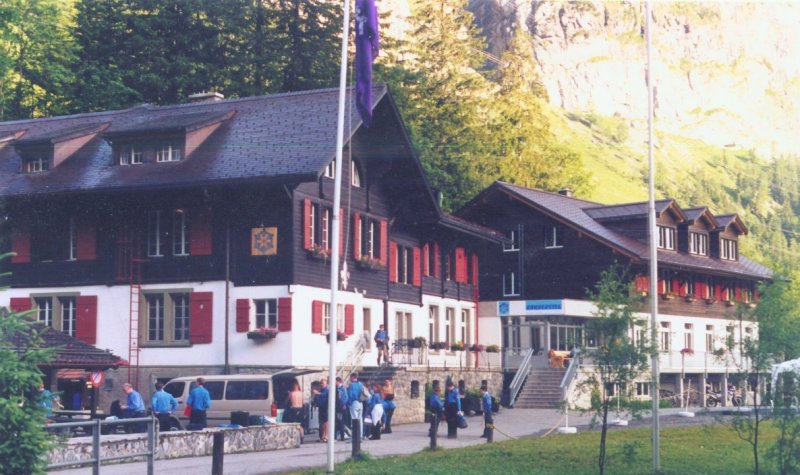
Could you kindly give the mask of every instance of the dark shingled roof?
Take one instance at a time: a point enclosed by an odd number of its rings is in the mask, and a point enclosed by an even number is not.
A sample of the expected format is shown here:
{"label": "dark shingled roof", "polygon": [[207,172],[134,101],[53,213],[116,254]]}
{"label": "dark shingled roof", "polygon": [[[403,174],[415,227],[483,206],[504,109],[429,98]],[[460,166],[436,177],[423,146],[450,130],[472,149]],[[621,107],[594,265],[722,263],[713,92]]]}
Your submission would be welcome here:
{"label": "dark shingled roof", "polygon": [[[648,244],[606,227],[594,218],[592,214],[605,207],[598,207],[597,203],[543,191],[530,189],[502,182],[497,182],[489,188],[497,188],[513,195],[552,218],[584,233],[628,256],[636,261],[649,261],[649,249]],[[658,262],[669,267],[690,268],[714,273],[763,279],[772,278],[772,271],[764,266],[740,255],[738,261],[731,261],[695,256],[680,252],[661,250],[657,250]],[[634,204],[632,209],[622,205],[613,207],[638,210],[641,204]],[[665,203],[673,200],[663,200],[658,203]]]}
{"label": "dark shingled roof", "polygon": [[[14,143],[48,140],[85,128],[89,129],[109,122],[108,129],[85,145],[57,167],[41,173],[21,174],[21,159],[15,147],[0,147],[0,197],[49,193],[98,191],[189,186],[253,180],[314,180],[335,156],[338,89],[327,89],[256,97],[165,106],[144,105],[122,110],[0,123],[0,137],[5,137],[26,129],[26,134]],[[179,162],[145,164],[133,166],[113,166],[112,149],[103,136],[112,137],[127,133],[185,129],[221,120],[228,114],[232,115],[189,157]],[[359,114],[347,114],[346,132],[354,133],[361,125]],[[376,85],[373,90],[373,107],[389,94],[385,85]],[[348,89],[349,110],[355,110],[352,89]]]}
{"label": "dark shingled roof", "polygon": [[[102,350],[83,342],[60,331],[51,328],[39,323],[35,323],[30,326],[31,331],[39,331],[41,337],[44,342],[43,347],[53,349],[55,354],[53,360],[48,363],[38,365],[56,368],[71,368],[88,370],[114,368],[125,364],[124,360],[107,350]],[[14,348],[22,351],[26,351],[25,338],[19,334],[16,338],[12,337],[11,342]]]}

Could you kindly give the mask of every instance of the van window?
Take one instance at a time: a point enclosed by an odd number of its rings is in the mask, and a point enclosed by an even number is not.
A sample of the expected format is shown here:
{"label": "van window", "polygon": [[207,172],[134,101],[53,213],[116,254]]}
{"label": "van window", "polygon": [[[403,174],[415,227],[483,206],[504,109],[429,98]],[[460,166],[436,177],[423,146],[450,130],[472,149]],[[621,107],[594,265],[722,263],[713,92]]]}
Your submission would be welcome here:
{"label": "van window", "polygon": [[[209,392],[211,400],[222,400],[224,389],[225,381],[205,381],[204,385],[205,389]],[[196,382],[192,382],[190,388],[190,392],[197,386]]]}
{"label": "van window", "polygon": [[226,388],[225,397],[226,400],[264,400],[268,398],[269,385],[267,381],[229,381]]}
{"label": "van window", "polygon": [[185,382],[171,382],[173,383],[165,384],[164,391],[170,394],[177,399],[182,398],[184,394]]}

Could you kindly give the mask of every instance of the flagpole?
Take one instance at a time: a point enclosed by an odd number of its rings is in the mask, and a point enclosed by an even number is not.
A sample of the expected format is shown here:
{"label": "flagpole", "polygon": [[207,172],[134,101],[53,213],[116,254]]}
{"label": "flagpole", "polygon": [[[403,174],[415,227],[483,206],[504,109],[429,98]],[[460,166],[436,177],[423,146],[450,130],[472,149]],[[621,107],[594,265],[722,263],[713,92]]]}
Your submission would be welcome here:
{"label": "flagpole", "polygon": [[660,468],[659,384],[660,380],[658,341],[658,312],[657,285],[658,279],[657,244],[657,231],[655,205],[655,169],[653,153],[653,142],[654,132],[653,123],[654,113],[653,108],[652,63],[652,41],[651,0],[646,0],[646,38],[647,54],[646,79],[648,102],[648,167],[649,171],[648,182],[649,201],[648,206],[649,248],[650,272],[649,293],[651,320],[651,343],[653,347],[651,358],[652,379],[651,383],[652,415],[652,459],[653,469],[656,473]]}
{"label": "flagpole", "polygon": [[347,73],[347,50],[349,35],[350,0],[345,0],[340,67],[340,73],[337,124],[335,172],[334,185],[334,195],[331,248],[331,268],[330,283],[331,291],[329,317],[329,341],[328,414],[327,473],[334,474],[335,440],[335,427],[336,369],[335,351],[336,347],[339,315],[337,297],[338,292],[340,235],[340,218],[344,136],[344,128]]}

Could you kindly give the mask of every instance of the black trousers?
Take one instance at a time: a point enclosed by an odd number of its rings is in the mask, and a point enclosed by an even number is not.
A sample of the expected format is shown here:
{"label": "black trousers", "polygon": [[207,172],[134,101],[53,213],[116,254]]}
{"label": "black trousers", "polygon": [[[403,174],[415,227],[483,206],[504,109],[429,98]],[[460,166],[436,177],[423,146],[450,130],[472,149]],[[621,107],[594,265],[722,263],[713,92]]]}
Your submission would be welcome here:
{"label": "black trousers", "polygon": [[160,431],[165,432],[169,431],[171,427],[171,421],[169,413],[155,413],[156,418],[159,422],[159,427]]}
{"label": "black trousers", "polygon": [[200,410],[192,409],[190,419],[190,423],[199,425],[204,428],[207,427],[207,417],[206,410]]}
{"label": "black trousers", "polygon": [[391,433],[391,422],[393,414],[395,408],[389,408],[385,410],[385,423],[384,432],[387,433]]}
{"label": "black trousers", "polygon": [[491,411],[484,411],[484,425],[485,425],[483,433],[484,437],[488,437],[489,433],[493,430],[493,415]]}
{"label": "black trousers", "polygon": [[457,431],[458,427],[457,422],[458,405],[455,403],[446,403],[445,408],[445,414],[447,422],[448,430],[448,438],[457,438]]}

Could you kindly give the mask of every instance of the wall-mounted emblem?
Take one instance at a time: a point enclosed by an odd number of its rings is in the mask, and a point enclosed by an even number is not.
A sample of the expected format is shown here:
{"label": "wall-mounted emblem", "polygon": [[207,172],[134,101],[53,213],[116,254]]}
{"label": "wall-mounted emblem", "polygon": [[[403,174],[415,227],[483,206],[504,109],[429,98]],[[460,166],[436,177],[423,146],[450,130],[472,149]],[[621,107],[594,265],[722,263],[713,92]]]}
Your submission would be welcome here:
{"label": "wall-mounted emblem", "polygon": [[268,256],[277,254],[277,239],[278,227],[260,227],[251,229],[251,256]]}

